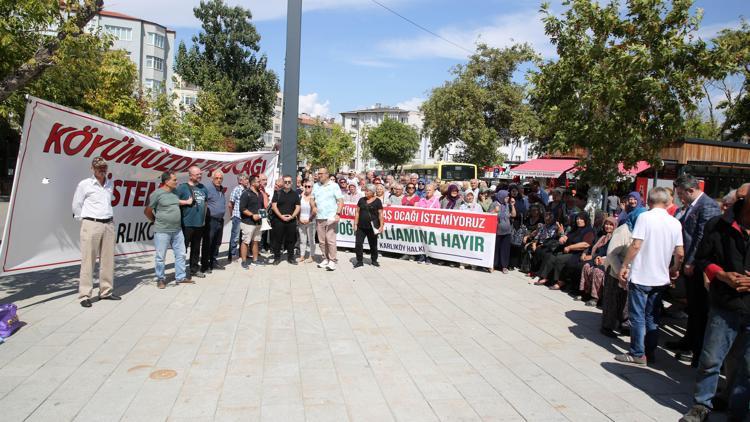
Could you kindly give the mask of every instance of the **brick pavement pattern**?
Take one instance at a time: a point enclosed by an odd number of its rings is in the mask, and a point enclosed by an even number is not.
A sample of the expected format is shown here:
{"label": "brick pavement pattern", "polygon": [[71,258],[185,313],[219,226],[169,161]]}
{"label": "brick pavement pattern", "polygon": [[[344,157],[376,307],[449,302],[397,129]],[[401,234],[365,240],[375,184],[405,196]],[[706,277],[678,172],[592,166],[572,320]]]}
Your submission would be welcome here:
{"label": "brick pavement pattern", "polygon": [[313,264],[262,266],[244,272],[236,262],[193,285],[170,286],[158,291],[152,277],[153,256],[149,255],[117,261],[116,293],[124,296],[122,302],[100,301],[90,309],[81,309],[75,298],[77,267],[0,278],[0,302],[15,301],[26,326],[0,346],[0,407],[3,421],[188,421],[502,421],[521,420],[620,421],[675,420],[690,405],[694,371],[661,351],[655,368],[626,366],[613,361],[612,356],[628,349],[624,339],[610,339],[598,334],[600,313],[563,294],[528,285],[522,274],[489,273],[383,258],[381,267],[351,268],[352,253],[342,252],[338,271],[326,272]]}

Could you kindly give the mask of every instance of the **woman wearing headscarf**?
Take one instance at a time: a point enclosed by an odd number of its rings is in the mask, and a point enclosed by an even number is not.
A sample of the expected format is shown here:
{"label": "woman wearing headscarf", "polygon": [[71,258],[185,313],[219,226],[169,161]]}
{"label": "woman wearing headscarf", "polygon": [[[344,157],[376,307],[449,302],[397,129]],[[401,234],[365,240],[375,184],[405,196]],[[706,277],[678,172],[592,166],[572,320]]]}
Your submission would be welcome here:
{"label": "woman wearing headscarf", "polygon": [[584,253],[581,258],[585,263],[582,268],[579,287],[581,295],[576,298],[580,299],[585,295],[590,296],[585,306],[596,306],[599,300],[605,276],[607,248],[617,224],[616,218],[612,217],[607,217],[603,224],[603,234],[592,247],[590,253]]}
{"label": "woman wearing headscarf", "polygon": [[626,220],[628,216],[629,212],[638,207],[644,207],[643,201],[639,192],[633,190],[628,196],[625,202],[625,207],[618,217],[618,226],[622,225]]}
{"label": "woman wearing headscarf", "polygon": [[632,232],[639,215],[646,211],[646,207],[635,207],[629,214],[624,224],[618,227],[613,233],[608,245],[606,259],[608,269],[605,275],[604,286],[604,293],[602,299],[602,314],[601,333],[611,337],[616,337],[618,330],[622,335],[624,330],[628,330],[627,289],[627,284],[619,282],[619,275],[623,261],[632,240]]}
{"label": "woman wearing headscarf", "polygon": [[445,209],[454,209],[458,210],[463,203],[464,202],[460,195],[458,186],[454,184],[450,184],[447,188],[444,196],[440,202],[440,208]]}
{"label": "woman wearing headscarf", "polygon": [[490,194],[490,190],[487,188],[480,188],[478,202],[481,207],[483,212],[491,212],[492,208],[493,200]]}
{"label": "woman wearing headscarf", "polygon": [[545,260],[539,272],[540,280],[534,284],[539,285],[543,285],[550,281],[555,283],[549,288],[553,290],[559,290],[565,287],[565,281],[562,279],[563,271],[566,267],[578,267],[580,260],[580,255],[594,243],[595,235],[593,228],[591,227],[590,220],[588,213],[582,212],[576,215],[574,226],[568,234],[560,237],[559,242],[562,247],[561,251]]}
{"label": "woman wearing headscarf", "polygon": [[417,186],[416,193],[420,198],[424,198],[426,195],[426,183],[424,178],[419,178],[418,181]]}
{"label": "woman wearing headscarf", "polygon": [[501,190],[496,194],[493,206],[493,212],[497,214],[497,220],[494,265],[490,272],[494,269],[500,269],[504,274],[508,273],[510,254],[510,237],[512,230],[511,223],[511,219],[516,217],[516,211],[513,198],[509,198],[509,192],[506,190]]}
{"label": "woman wearing headscarf", "polygon": [[460,208],[461,210],[470,212],[479,213],[484,212],[480,204],[476,201],[474,201],[474,192],[471,190],[467,190],[464,195],[464,200]]}
{"label": "woman wearing headscarf", "polygon": [[517,218],[522,219],[526,216],[527,211],[529,207],[527,198],[523,194],[522,190],[519,186],[515,184],[511,184],[509,187],[509,196],[515,200],[515,205],[517,213]]}

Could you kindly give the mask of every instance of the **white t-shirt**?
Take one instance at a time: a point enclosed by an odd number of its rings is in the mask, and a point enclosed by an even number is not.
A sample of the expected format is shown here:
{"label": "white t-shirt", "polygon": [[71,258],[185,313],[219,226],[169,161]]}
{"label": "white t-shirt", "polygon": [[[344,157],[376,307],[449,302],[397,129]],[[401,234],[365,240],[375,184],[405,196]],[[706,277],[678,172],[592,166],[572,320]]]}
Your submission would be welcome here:
{"label": "white t-shirt", "polygon": [[642,245],[640,250],[633,261],[630,273],[630,282],[644,286],[661,286],[670,284],[669,267],[676,246],[683,246],[682,229],[680,222],[668,214],[664,208],[654,208],[649,211],[642,213],[638,218],[632,234],[632,238],[642,240]]}

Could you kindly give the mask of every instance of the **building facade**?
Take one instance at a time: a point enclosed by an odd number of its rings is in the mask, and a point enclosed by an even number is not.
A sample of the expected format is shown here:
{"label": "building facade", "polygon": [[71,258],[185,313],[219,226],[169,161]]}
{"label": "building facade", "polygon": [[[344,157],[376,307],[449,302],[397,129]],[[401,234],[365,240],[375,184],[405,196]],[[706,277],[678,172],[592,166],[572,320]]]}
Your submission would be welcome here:
{"label": "building facade", "polygon": [[437,161],[436,157],[430,154],[430,139],[422,135],[423,121],[422,112],[405,110],[395,107],[383,106],[377,103],[373,108],[345,112],[341,113],[342,119],[342,125],[345,131],[351,135],[355,143],[355,158],[351,167],[358,172],[378,167],[377,160],[370,157],[365,157],[363,153],[363,146],[367,130],[378,126],[387,118],[406,124],[417,130],[420,135],[420,148],[410,162],[417,164],[429,164]]}
{"label": "building facade", "polygon": [[274,113],[272,119],[272,125],[271,129],[263,134],[261,138],[263,142],[263,146],[262,149],[268,151],[274,150],[278,151],[280,149],[282,129],[283,100],[283,96],[282,92],[277,92],[274,107]]}
{"label": "building facade", "polygon": [[173,74],[174,57],[176,48],[175,41],[176,32],[160,24],[112,11],[102,11],[87,24],[87,30],[92,32],[98,30],[111,35],[114,39],[114,43],[111,48],[115,50],[120,49],[127,51],[138,71],[141,89],[145,92],[150,91],[154,93],[165,92],[169,95],[174,91]]}
{"label": "building facade", "polygon": [[197,103],[199,88],[182,80],[179,74],[174,74],[173,104],[180,113],[182,115]]}

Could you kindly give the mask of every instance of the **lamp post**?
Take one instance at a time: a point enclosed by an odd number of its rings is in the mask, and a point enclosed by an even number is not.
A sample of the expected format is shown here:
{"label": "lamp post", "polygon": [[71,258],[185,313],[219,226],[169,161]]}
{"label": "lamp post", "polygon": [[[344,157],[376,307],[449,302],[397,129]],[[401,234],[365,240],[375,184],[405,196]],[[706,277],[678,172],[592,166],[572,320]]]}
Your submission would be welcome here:
{"label": "lamp post", "polygon": [[284,80],[282,126],[282,138],[280,155],[281,161],[281,175],[288,174],[292,176],[293,188],[296,183],[297,165],[297,138],[299,98],[300,70],[301,30],[302,0],[288,0],[286,50]]}

